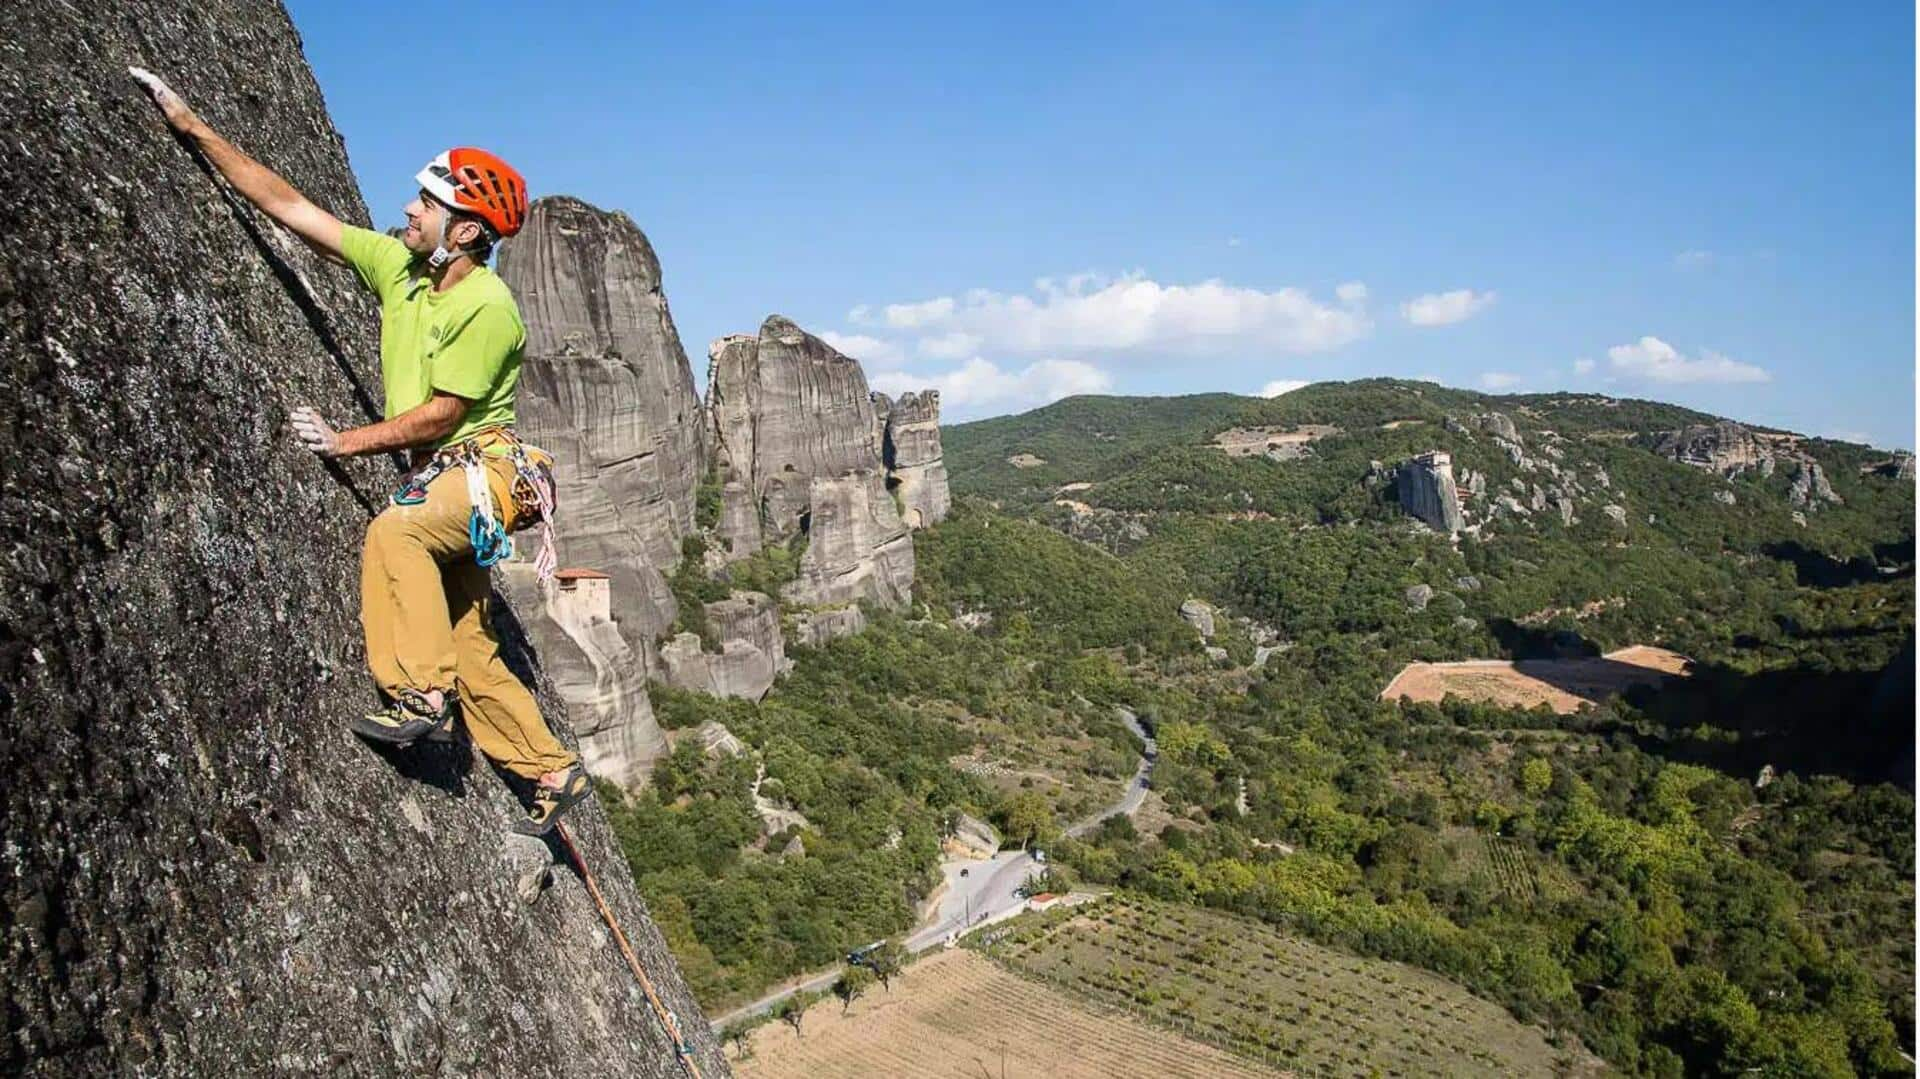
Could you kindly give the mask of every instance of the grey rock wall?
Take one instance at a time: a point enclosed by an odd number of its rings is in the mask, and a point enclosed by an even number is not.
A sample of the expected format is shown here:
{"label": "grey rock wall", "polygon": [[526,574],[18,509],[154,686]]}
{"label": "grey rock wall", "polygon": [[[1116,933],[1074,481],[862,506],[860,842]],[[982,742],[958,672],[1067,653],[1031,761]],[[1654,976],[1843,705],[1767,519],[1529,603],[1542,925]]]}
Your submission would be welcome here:
{"label": "grey rock wall", "polygon": [[940,437],[938,390],[927,390],[919,393],[907,392],[896,401],[875,393],[876,410],[881,414],[881,443],[889,484],[899,504],[901,516],[910,529],[929,527],[945,519],[951,508],[951,496]]}
{"label": "grey rock wall", "polygon": [[1398,500],[1404,510],[1436,530],[1452,535],[1457,533],[1465,526],[1453,474],[1450,455],[1439,450],[1413,457],[1400,465],[1396,479]]}
{"label": "grey rock wall", "polygon": [[706,651],[699,634],[679,633],[660,650],[668,684],[717,696],[758,700],[768,692],[778,675],[791,666],[786,658],[778,605],[768,596],[755,592],[738,592],[726,599],[705,604],[706,622],[722,646],[718,652]]}
{"label": "grey rock wall", "polygon": [[591,568],[612,576],[614,617],[636,655],[647,656],[654,638],[674,622],[677,607],[665,581],[680,557],[680,542],[693,528],[693,493],[705,468],[703,420],[691,370],[667,306],[659,261],[643,232],[625,215],[562,196],[536,199],[522,234],[502,244],[499,272],[515,293],[529,332],[520,385],[519,422],[523,436],[555,453],[559,541],[562,564]]}
{"label": "grey rock wall", "polygon": [[[307,402],[344,424],[378,415],[377,313],[349,273],[317,259],[214,181],[125,74],[130,63],[155,68],[231,139],[351,222],[369,220],[291,23],[279,5],[215,0],[187,6],[131,0],[106,7],[24,0],[10,5],[0,52],[0,197],[10,210],[0,241],[0,553],[0,758],[10,779],[0,790],[0,951],[6,1004],[0,1070],[10,1074],[569,1074],[680,1075],[680,1066],[580,881],[545,844],[507,838],[520,804],[464,744],[381,753],[347,733],[348,718],[374,705],[356,619],[360,536],[397,477],[385,459],[325,465],[292,443],[287,410]],[[571,820],[582,851],[708,1077],[728,1069],[632,883],[598,805],[586,805]],[[530,660],[511,606],[496,608],[514,660]]]}
{"label": "grey rock wall", "polygon": [[875,436],[878,425],[869,389],[859,364],[779,315],[768,317],[755,338],[737,335],[719,339],[710,350],[709,403],[717,460],[724,463],[723,481],[740,481],[758,508],[763,542],[783,542],[801,532],[813,477],[835,478],[857,470],[879,473],[884,466]]}

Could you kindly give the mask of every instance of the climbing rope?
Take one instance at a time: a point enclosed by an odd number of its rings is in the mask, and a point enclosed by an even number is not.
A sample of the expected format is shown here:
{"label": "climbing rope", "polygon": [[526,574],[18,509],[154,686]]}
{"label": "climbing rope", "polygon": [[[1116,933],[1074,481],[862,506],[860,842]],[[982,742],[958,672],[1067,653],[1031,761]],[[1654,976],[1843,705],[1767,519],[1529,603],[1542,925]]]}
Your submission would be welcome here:
{"label": "climbing rope", "polygon": [[682,1036],[676,1017],[664,1004],[636,955],[577,848],[565,823],[556,823],[556,829],[572,863],[579,871],[601,915],[613,934],[630,968],[641,985],[650,1004],[672,1042],[679,1060],[692,1079],[701,1079],[701,1073],[690,1049]]}

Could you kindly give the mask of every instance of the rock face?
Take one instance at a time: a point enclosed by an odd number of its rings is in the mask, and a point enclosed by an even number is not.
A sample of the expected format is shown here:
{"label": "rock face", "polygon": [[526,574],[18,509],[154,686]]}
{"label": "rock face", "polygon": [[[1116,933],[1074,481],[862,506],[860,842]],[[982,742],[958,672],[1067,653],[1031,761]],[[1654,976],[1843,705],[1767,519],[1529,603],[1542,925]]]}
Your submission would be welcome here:
{"label": "rock face", "polygon": [[808,489],[808,546],[802,559],[797,579],[782,589],[783,597],[805,606],[843,605],[865,600],[886,607],[904,607],[910,599],[914,570],[914,554],[911,539],[878,473],[859,470],[836,478],[814,477]]}
{"label": "rock face", "polygon": [[[673,622],[677,609],[664,577],[679,560],[681,539],[693,529],[694,492],[705,467],[702,416],[690,368],[662,292],[660,263],[645,236],[624,213],[602,211],[576,199],[552,196],[534,201],[524,231],[501,246],[500,275],[515,291],[529,332],[520,387],[519,420],[522,435],[556,454],[555,478],[559,505],[557,538],[566,563],[598,569],[612,577],[613,616],[636,654],[645,658],[655,637]],[[548,634],[535,625],[537,641]]]}
{"label": "rock face", "polygon": [[1464,526],[1459,499],[1453,475],[1450,454],[1442,451],[1433,451],[1412,458],[1401,465],[1397,477],[1397,495],[1403,509],[1436,530],[1452,535],[1458,533]]}
{"label": "rock face", "polygon": [[917,394],[910,392],[893,401],[878,393],[873,397],[883,425],[882,438],[883,457],[903,520],[909,529],[925,528],[944,520],[950,510],[951,499],[939,432],[939,391],[927,390]]}
{"label": "rock face", "polygon": [[[8,147],[0,190],[13,214],[0,239],[0,424],[9,451],[0,467],[0,722],[6,859],[0,859],[6,1011],[0,1070],[10,1074],[519,1074],[529,1070],[677,1077],[676,1055],[574,872],[553,868],[554,848],[506,837],[520,806],[464,743],[379,753],[346,732],[345,720],[374,704],[356,613],[363,527],[397,480],[385,458],[324,465],[292,443],[287,410],[308,402],[341,424],[379,415],[377,311],[347,271],[321,261],[214,182],[125,73],[130,63],[156,67],[217,128],[350,222],[369,220],[289,18],[278,5],[215,0],[187,7],[134,0],[101,9],[26,0],[9,6],[0,106]],[[571,817],[572,834],[705,1075],[726,1075],[727,1066],[633,884],[598,806],[589,802]],[[496,605],[511,658],[527,659],[512,609]]]}
{"label": "rock face", "polygon": [[880,429],[867,383],[859,364],[777,314],[766,319],[757,337],[736,335],[716,340],[710,351],[709,402],[715,457],[724,482],[739,482],[756,508],[763,542],[783,542],[802,531],[813,477],[837,478],[856,471],[871,473],[878,484],[885,468],[875,434]]}
{"label": "rock face", "polygon": [[555,586],[541,587],[530,564],[514,563],[503,566],[496,580],[527,620],[526,629],[578,735],[582,761],[594,776],[627,788],[645,783],[654,763],[669,751],[667,740],[656,719],[646,692],[648,666],[630,645],[611,615],[611,580],[599,574],[582,578],[578,570],[562,571]]}
{"label": "rock face", "polygon": [[1743,425],[1730,421],[1721,421],[1714,424],[1691,426],[1659,436],[1655,443],[1654,451],[1679,462],[1729,476],[1750,470],[1772,471],[1770,450]]}
{"label": "rock face", "polygon": [[700,635],[682,632],[660,650],[668,684],[713,695],[757,700],[764,696],[780,673],[787,669],[778,607],[770,597],[758,592],[740,592],[724,600],[704,604],[705,618],[722,645],[720,653],[704,652]]}
{"label": "rock face", "polygon": [[[897,404],[870,392],[859,364],[778,315],[767,318],[757,336],[733,335],[712,345],[708,410],[716,464],[723,482],[722,535],[729,559],[804,534],[808,543],[796,579],[782,590],[782,599],[800,606],[847,609],[860,602],[900,608],[910,600],[913,577],[913,543],[889,485],[899,486],[903,502],[924,526],[946,515],[948,498],[938,439],[936,394],[906,395]],[[798,639],[813,644],[865,621],[845,613],[807,621]],[[883,450],[889,449],[898,470],[890,476]]]}
{"label": "rock face", "polygon": [[1212,605],[1201,599],[1193,598],[1185,601],[1180,605],[1179,612],[1180,616],[1199,633],[1203,639],[1210,640],[1216,632],[1215,611]]}

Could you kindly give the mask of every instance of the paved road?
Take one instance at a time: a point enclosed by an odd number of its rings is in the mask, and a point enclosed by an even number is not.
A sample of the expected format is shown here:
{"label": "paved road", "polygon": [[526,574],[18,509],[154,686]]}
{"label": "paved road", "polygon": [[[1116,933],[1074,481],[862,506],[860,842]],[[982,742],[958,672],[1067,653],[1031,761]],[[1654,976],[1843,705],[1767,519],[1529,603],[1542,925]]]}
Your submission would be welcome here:
{"label": "paved road", "polygon": [[1121,798],[1100,811],[1066,828],[1066,836],[1078,838],[1093,830],[1101,822],[1113,816],[1135,814],[1143,803],[1149,788],[1150,777],[1157,758],[1157,744],[1140,723],[1136,714],[1126,708],[1118,708],[1120,717],[1144,745],[1144,753],[1126,790]]}
{"label": "paved road", "polygon": [[[950,935],[1013,916],[1025,908],[1025,899],[1016,893],[1027,877],[1041,868],[1027,851],[1004,851],[987,860],[960,858],[941,863],[946,888],[927,924],[907,937],[904,944],[910,955],[939,945]],[[1111,816],[1135,814],[1144,800],[1158,748],[1131,710],[1119,708],[1120,717],[1144,745],[1144,754],[1125,792],[1119,799],[1066,829],[1067,836],[1082,836]],[[825,991],[836,981],[842,969],[838,966],[798,984],[786,987],[711,1020],[715,1031],[742,1019],[763,1014],[794,993]]]}

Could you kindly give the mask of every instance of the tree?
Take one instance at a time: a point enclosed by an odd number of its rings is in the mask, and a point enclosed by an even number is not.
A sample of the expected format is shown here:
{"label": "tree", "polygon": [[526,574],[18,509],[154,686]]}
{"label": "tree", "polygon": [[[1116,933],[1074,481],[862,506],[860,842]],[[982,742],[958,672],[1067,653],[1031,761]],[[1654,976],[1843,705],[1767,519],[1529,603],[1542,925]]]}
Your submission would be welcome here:
{"label": "tree", "polygon": [[797,1038],[802,1036],[801,1027],[807,1005],[798,995],[788,997],[776,1006],[773,1013],[775,1018],[789,1025],[794,1031]]}
{"label": "tree", "polygon": [[1007,839],[1017,839],[1023,848],[1030,846],[1052,822],[1051,811],[1045,799],[1038,792],[1024,791],[1008,800],[1003,809],[1003,814]]}
{"label": "tree", "polygon": [[751,1035],[751,1027],[744,1022],[728,1028],[722,1035],[722,1042],[733,1044],[737,1060],[751,1059],[753,1055]]}
{"label": "tree", "polygon": [[889,940],[879,945],[866,955],[864,962],[866,966],[881,982],[885,990],[890,993],[890,981],[892,977],[899,975],[905,963],[906,953],[897,941]]}
{"label": "tree", "polygon": [[853,966],[847,968],[832,986],[832,992],[842,1003],[844,1016],[853,1002],[863,995],[875,980],[874,974],[863,967]]}
{"label": "tree", "polygon": [[1532,757],[1521,768],[1521,788],[1528,797],[1537,798],[1546,793],[1552,784],[1553,772],[1551,764],[1543,757]]}

